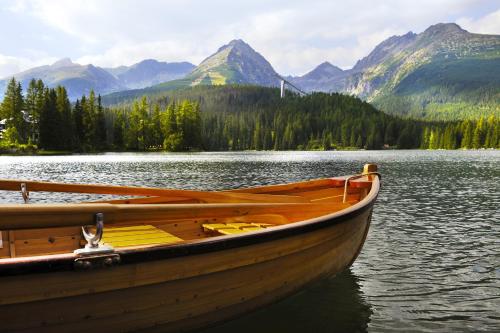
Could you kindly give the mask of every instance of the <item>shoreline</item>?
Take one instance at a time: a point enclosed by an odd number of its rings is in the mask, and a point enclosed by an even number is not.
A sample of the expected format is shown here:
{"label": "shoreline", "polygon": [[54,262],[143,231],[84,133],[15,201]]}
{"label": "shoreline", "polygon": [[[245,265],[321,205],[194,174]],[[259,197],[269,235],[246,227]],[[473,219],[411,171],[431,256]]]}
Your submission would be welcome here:
{"label": "shoreline", "polygon": [[190,153],[231,152],[324,152],[331,151],[329,152],[360,151],[399,151],[397,150],[405,151],[409,150],[420,151],[496,151],[500,150],[499,148],[490,148],[468,149],[419,149],[373,149],[369,150],[365,149],[343,149],[321,150],[231,150],[209,151],[196,150],[194,151],[168,151],[160,150],[138,151],[107,151],[85,152],[55,151],[40,151],[25,153],[27,152],[12,152],[4,153],[0,152],[0,157],[5,156],[58,156],[89,155],[120,154],[131,153],[146,154],[163,153],[167,154],[174,153]]}

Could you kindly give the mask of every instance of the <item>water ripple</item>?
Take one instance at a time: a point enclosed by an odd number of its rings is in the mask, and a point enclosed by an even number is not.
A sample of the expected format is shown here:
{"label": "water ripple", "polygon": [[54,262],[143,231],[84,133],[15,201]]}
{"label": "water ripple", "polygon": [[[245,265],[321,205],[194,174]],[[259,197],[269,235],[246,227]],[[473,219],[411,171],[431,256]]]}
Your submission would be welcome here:
{"label": "water ripple", "polygon": [[[285,152],[255,152],[168,154],[111,154],[58,157],[0,157],[0,178],[14,178],[194,189],[219,189],[281,183],[357,172],[365,162],[377,163],[383,175],[383,185],[373,216],[372,225],[364,249],[350,271],[280,303],[207,332],[253,332],[262,328],[263,323],[274,331],[301,332],[305,330],[317,332],[443,332],[500,331],[500,191],[500,151],[477,151]],[[33,202],[76,201],[101,198],[107,196],[31,193]],[[21,202],[20,193],[0,192],[0,202]]]}

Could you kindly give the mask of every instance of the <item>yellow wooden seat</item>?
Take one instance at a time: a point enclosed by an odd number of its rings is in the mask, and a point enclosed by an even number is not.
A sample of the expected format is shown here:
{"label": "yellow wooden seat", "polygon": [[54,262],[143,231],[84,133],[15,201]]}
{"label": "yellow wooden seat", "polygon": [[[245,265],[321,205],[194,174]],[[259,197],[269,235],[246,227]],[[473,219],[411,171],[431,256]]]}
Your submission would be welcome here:
{"label": "yellow wooden seat", "polygon": [[230,222],[232,223],[227,223],[227,227],[228,226],[235,228],[239,228],[238,229],[250,227],[255,227],[256,225],[252,223],[248,223],[238,222],[234,223]]}
{"label": "yellow wooden seat", "polygon": [[247,230],[234,228],[228,228],[224,229],[221,229],[217,230],[217,232],[223,235],[227,235],[236,234],[247,232]]}
{"label": "yellow wooden seat", "polygon": [[229,227],[227,224],[223,223],[214,223],[212,224],[203,224],[202,226],[205,232],[206,231],[217,231],[218,229],[227,228],[231,228],[233,227]]}
{"label": "yellow wooden seat", "polygon": [[274,226],[273,224],[263,223],[252,223],[252,224],[260,227],[265,228],[269,227]]}
{"label": "yellow wooden seat", "polygon": [[261,230],[265,228],[258,226],[252,226],[250,227],[245,227],[241,228],[241,230],[245,231],[249,232],[247,231],[252,231]]}
{"label": "yellow wooden seat", "polygon": [[182,239],[162,230],[151,225],[139,225],[141,226],[117,227],[105,227],[103,232],[102,243],[115,247],[143,246],[146,245],[169,244],[182,241]]}
{"label": "yellow wooden seat", "polygon": [[261,230],[268,227],[273,226],[272,224],[262,223],[254,223],[232,222],[224,223],[203,224],[202,227],[205,232],[209,232],[213,234],[229,235],[252,231]]}

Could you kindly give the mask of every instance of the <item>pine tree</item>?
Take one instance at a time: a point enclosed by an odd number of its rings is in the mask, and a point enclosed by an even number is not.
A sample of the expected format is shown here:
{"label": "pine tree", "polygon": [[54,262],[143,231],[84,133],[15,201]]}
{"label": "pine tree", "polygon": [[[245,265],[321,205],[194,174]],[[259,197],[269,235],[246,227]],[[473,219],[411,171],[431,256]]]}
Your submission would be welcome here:
{"label": "pine tree", "polygon": [[473,132],[472,141],[472,147],[476,149],[477,149],[481,148],[483,143],[484,129],[484,119],[485,118],[481,117],[478,122],[477,122]]}
{"label": "pine tree", "polygon": [[16,141],[23,143],[27,143],[28,133],[28,125],[23,117],[24,98],[23,98],[21,85],[13,77],[8,83],[2,104],[0,106],[0,119],[7,119],[6,128],[15,127],[18,136]]}
{"label": "pine tree", "polygon": [[461,143],[461,148],[467,149],[472,148],[472,140],[473,132],[472,134],[473,128],[472,124],[470,121],[466,120],[462,126],[463,130],[462,129],[463,133]]}
{"label": "pine tree", "polygon": [[44,103],[44,92],[45,88],[44,84],[42,80],[38,80],[32,79],[29,84],[26,95],[25,102],[25,108],[28,115],[31,121],[29,128],[29,132],[28,136],[34,144],[38,144],[39,134],[39,126],[40,116]]}
{"label": "pine tree", "polygon": [[95,127],[96,121],[96,115],[95,94],[92,89],[87,99],[84,95],[81,100],[81,104],[83,109],[83,127],[84,131],[83,150],[86,151],[91,151],[96,149],[96,131]]}
{"label": "pine tree", "polygon": [[121,150],[125,148],[124,136],[125,126],[125,118],[123,112],[117,111],[115,114],[113,128],[113,143],[114,149]]}
{"label": "pine tree", "polygon": [[106,122],[103,107],[101,101],[101,97],[102,96],[98,95],[97,102],[97,110],[94,127],[95,129],[95,149],[102,151],[106,150],[107,146],[107,139]]}
{"label": "pine tree", "polygon": [[155,148],[159,148],[163,145],[164,138],[162,130],[161,119],[160,106],[156,103],[153,109],[153,113],[151,119],[151,127],[149,131],[150,131],[151,135],[151,141],[148,146],[152,146]]}
{"label": "pine tree", "polygon": [[83,118],[84,117],[83,112],[84,114],[83,108],[79,100],[77,99],[74,106],[73,116],[74,122],[73,129],[74,127],[74,134],[73,138],[74,148],[77,151],[82,151],[85,140],[85,136]]}
{"label": "pine tree", "polygon": [[57,147],[58,149],[69,150],[73,147],[73,117],[71,107],[65,87],[59,86],[56,89],[56,105],[58,116],[59,123],[57,125],[57,132],[58,142]]}
{"label": "pine tree", "polygon": [[261,128],[261,124],[259,120],[257,120],[255,126],[253,136],[253,148],[256,150],[262,150],[263,146],[263,137]]}
{"label": "pine tree", "polygon": [[53,149],[59,149],[60,144],[59,140],[60,120],[59,114],[57,111],[57,95],[55,90],[53,89],[46,88],[44,95],[44,103],[40,117],[40,133],[39,144],[40,148],[52,150]]}

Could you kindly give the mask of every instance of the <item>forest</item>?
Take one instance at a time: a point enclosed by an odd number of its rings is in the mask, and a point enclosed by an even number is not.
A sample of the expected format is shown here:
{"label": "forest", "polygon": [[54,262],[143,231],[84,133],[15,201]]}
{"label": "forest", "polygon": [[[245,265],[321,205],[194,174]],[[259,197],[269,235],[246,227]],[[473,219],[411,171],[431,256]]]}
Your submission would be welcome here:
{"label": "forest", "polygon": [[388,149],[457,149],[500,148],[500,119],[493,116],[476,120],[428,122],[400,118],[382,113],[371,105],[355,97],[334,93],[315,93],[304,96],[288,93],[282,100],[278,89],[253,86],[202,86],[153,94],[111,105],[105,105],[106,99],[92,92],[71,103],[64,87],[49,88],[40,80],[32,80],[24,94],[19,82],[12,78],[7,86],[4,99],[0,105],[0,152],[27,151],[99,152],[106,151],[183,151],[272,150]]}

